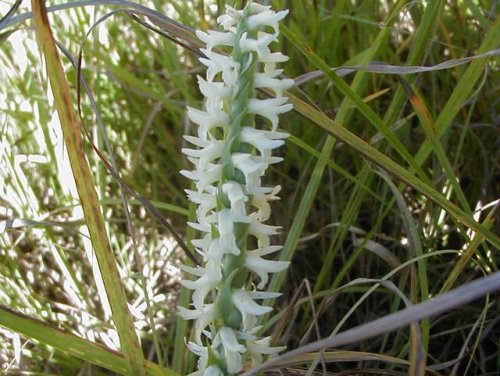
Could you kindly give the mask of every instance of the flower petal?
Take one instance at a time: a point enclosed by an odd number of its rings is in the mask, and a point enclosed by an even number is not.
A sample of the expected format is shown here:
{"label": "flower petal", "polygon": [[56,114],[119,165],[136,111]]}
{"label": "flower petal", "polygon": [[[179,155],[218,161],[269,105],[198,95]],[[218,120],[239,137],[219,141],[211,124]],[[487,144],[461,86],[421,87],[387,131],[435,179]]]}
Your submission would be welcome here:
{"label": "flower petal", "polygon": [[278,122],[278,115],[289,111],[294,107],[290,104],[287,104],[287,97],[278,97],[280,98],[263,99],[259,99],[253,98],[249,99],[248,110],[251,113],[262,116],[266,118],[271,122],[273,131],[277,130]]}
{"label": "flower petal", "polygon": [[244,291],[239,289],[235,289],[232,296],[233,302],[238,309],[239,309],[242,314],[248,314],[252,315],[257,316],[263,315],[273,310],[273,307],[262,306],[254,302],[248,294]]}
{"label": "flower petal", "polygon": [[228,327],[223,326],[219,331],[219,336],[220,334],[221,341],[225,349],[227,349],[231,351],[238,352],[242,353],[246,351],[246,347],[241,344],[238,341],[234,330]]}
{"label": "flower petal", "polygon": [[245,259],[245,267],[251,270],[257,274],[261,280],[257,287],[260,289],[264,288],[268,281],[268,273],[273,273],[280,272],[284,270],[289,266],[289,262],[268,260],[262,258],[258,256],[252,256],[247,254],[247,256]]}
{"label": "flower petal", "polygon": [[274,299],[279,297],[283,294],[279,292],[261,291],[251,291],[247,293],[251,298],[255,300],[258,299]]}
{"label": "flower petal", "polygon": [[224,374],[222,370],[217,366],[216,365],[212,365],[205,369],[203,376],[224,376]]}
{"label": "flower petal", "polygon": [[198,38],[207,44],[207,47],[210,51],[213,47],[220,46],[234,46],[236,38],[235,34],[231,32],[222,32],[210,30],[208,32],[204,32],[197,29],[196,34]]}
{"label": "flower petal", "polygon": [[236,255],[240,255],[240,250],[237,245],[236,240],[234,233],[234,217],[232,213],[229,209],[222,209],[218,214],[218,224],[220,244],[221,249],[223,253],[230,253]]}

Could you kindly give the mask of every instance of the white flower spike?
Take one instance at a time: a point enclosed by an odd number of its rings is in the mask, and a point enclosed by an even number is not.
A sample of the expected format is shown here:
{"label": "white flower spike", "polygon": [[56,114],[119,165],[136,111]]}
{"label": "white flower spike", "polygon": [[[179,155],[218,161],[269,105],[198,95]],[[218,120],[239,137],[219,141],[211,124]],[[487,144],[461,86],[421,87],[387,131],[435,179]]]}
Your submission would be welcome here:
{"label": "white flower spike", "polygon": [[[197,190],[186,190],[189,200],[197,205],[197,222],[188,224],[201,233],[199,238],[191,241],[205,263],[202,267],[182,267],[191,279],[182,280],[182,285],[193,291],[191,308],[179,307],[179,315],[187,320],[194,320],[194,342],[189,342],[187,346],[198,358],[198,369],[192,376],[219,376],[234,375],[241,371],[243,361],[251,361],[255,366],[266,356],[281,351],[281,347],[270,347],[270,337],[257,337],[261,327],[257,326],[258,318],[273,310],[255,301],[279,297],[279,292],[264,291],[270,274],[284,271],[290,263],[271,260],[268,255],[279,251],[282,246],[272,245],[272,237],[278,233],[279,227],[264,224],[271,216],[271,202],[278,199],[279,186],[271,187],[262,186],[262,179],[269,165],[280,162],[282,158],[272,156],[272,152],[284,144],[287,133],[278,131],[279,115],[293,109],[282,92],[293,86],[294,80],[280,78],[283,69],[276,69],[276,64],[287,61],[288,57],[278,52],[271,52],[270,45],[278,40],[279,32],[278,24],[289,11],[274,12],[269,6],[258,5],[250,0],[242,11],[226,5],[226,13],[216,20],[224,31],[197,31],[197,35],[207,46],[201,50],[206,56],[199,61],[208,68],[205,77],[198,76],[199,89],[205,98],[204,110],[187,107],[187,116],[197,127],[197,136],[184,136],[193,147],[181,149],[195,169],[180,172],[193,182]],[[274,98],[257,98],[257,88],[274,93]],[[256,128],[255,120],[268,126]]]}

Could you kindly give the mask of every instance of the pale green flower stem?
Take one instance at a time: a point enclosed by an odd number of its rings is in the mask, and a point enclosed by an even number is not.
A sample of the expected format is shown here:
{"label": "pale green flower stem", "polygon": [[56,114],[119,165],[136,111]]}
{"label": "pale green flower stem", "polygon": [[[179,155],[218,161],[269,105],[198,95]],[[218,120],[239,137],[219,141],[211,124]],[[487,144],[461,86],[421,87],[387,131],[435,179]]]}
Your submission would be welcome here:
{"label": "pale green flower stem", "polygon": [[[222,178],[218,188],[218,210],[230,207],[229,199],[222,190],[222,185],[228,181],[235,181],[241,184],[245,184],[245,178],[242,172],[234,168],[231,157],[233,153],[245,151],[246,145],[242,145],[240,141],[241,129],[243,125],[254,125],[254,116],[248,113],[248,100],[256,94],[253,86],[256,57],[251,52],[245,53],[241,50],[239,43],[242,36],[248,29],[246,20],[250,11],[250,2],[248,2],[238,23],[236,34],[236,42],[231,54],[232,59],[240,64],[240,70],[235,93],[231,99],[227,101],[225,110],[229,113],[229,129],[224,132],[225,150],[222,159]],[[246,282],[248,273],[243,266],[245,261],[248,235],[248,223],[234,223],[235,235],[240,254],[236,255],[228,254],[224,256],[223,267],[223,279],[219,288],[216,306],[221,318],[216,325],[218,330],[221,326],[227,326],[237,330],[241,327],[242,317],[239,311],[234,305],[231,298],[233,288],[242,288]]]}

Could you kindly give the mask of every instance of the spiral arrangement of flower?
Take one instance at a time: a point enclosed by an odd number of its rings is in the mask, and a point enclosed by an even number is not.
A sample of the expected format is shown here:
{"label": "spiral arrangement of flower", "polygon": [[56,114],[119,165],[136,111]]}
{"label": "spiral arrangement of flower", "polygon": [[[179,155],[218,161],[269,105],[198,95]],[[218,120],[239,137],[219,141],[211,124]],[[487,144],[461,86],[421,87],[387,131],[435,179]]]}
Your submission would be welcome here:
{"label": "spiral arrangement of flower", "polygon": [[[196,147],[182,150],[194,167],[193,171],[180,171],[183,175],[194,181],[196,190],[186,190],[189,200],[197,204],[197,223],[188,223],[203,235],[191,242],[204,259],[203,267],[183,267],[184,271],[194,276],[194,280],[183,280],[182,284],[192,290],[192,310],[179,306],[179,313],[184,319],[195,320],[194,342],[188,342],[189,349],[199,357],[198,370],[192,375],[229,375],[239,372],[245,359],[251,360],[254,365],[260,363],[263,356],[279,352],[282,348],[270,346],[270,337],[259,338],[258,317],[272,311],[271,307],[260,305],[256,301],[280,296],[277,292],[264,291],[271,273],[280,272],[287,268],[288,262],[268,260],[264,257],[282,249],[277,245],[272,245],[271,238],[280,228],[265,223],[271,216],[270,201],[276,200],[280,187],[263,187],[261,180],[269,165],[280,162],[282,158],[272,156],[272,150],[283,145],[287,134],[278,130],[278,115],[291,110],[292,106],[282,92],[293,85],[293,80],[279,78],[283,70],[276,68],[276,64],[284,62],[289,58],[278,52],[271,52],[270,46],[279,36],[278,22],[286,16],[288,11],[274,12],[270,7],[249,2],[242,11],[226,6],[226,13],[217,19],[224,31],[198,31],[197,36],[208,46],[202,51],[206,57],[199,60],[207,67],[206,78],[198,77],[199,87],[205,98],[204,110],[189,108],[187,114],[190,120],[197,125],[197,136],[185,136],[186,140]],[[274,92],[274,98],[257,99],[256,88]]]}

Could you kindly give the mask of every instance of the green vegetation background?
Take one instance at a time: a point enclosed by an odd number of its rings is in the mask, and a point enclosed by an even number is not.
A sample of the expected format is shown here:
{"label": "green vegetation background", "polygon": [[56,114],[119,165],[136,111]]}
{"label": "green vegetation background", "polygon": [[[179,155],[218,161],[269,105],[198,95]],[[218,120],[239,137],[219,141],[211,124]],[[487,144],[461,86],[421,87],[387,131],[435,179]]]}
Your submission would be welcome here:
{"label": "green vegetation background", "polygon": [[[292,135],[278,153],[286,160],[271,168],[266,182],[282,185],[281,201],[274,203],[272,222],[284,228],[277,242],[285,245],[281,258],[293,261],[287,272],[272,279],[271,287],[284,292],[263,329],[290,350],[402,309],[499,270],[498,201],[500,194],[499,53],[500,35],[496,0],[368,1],[291,0],[270,2],[274,9],[291,9],[283,25],[279,49],[290,57],[283,74],[297,80],[297,87],[289,91],[296,110],[282,117],[280,127]],[[188,297],[180,288],[179,264],[187,257],[171,234],[175,233],[188,245],[192,235],[185,223],[194,213],[183,191],[190,183],[177,172],[189,166],[180,151],[184,143],[182,135],[193,131],[185,115],[185,105],[202,106],[195,75],[203,73],[192,28],[214,28],[225,1],[137,1],[173,19],[177,24],[124,4],[106,5],[106,1],[56,2],[66,7],[48,15],[54,35],[63,50],[62,61],[76,111],[79,102],[85,154],[95,182],[86,181],[97,190],[111,247],[125,291],[132,317],[139,326],[144,356],[150,374],[187,374],[195,365],[183,346],[189,327],[175,316],[175,305]],[[117,335],[73,183],[43,60],[32,21],[14,18],[32,9],[25,1],[9,24],[0,29],[0,337],[0,373],[13,374],[93,375],[128,372],[124,359],[89,342],[119,350]],[[430,375],[500,375],[500,306],[494,294],[424,321],[411,331],[408,327],[343,347],[341,352],[311,353],[287,365],[296,374],[418,374],[422,364]],[[444,69],[404,75],[390,66],[334,74],[329,67],[364,66],[376,61],[398,66],[432,66],[451,60],[489,53],[489,57],[475,58]],[[76,62],[82,51],[81,70],[92,98],[77,83]],[[106,164],[112,164],[128,189],[122,187]],[[57,333],[28,317],[40,320],[62,330]],[[26,52],[26,61],[14,53],[23,45]],[[67,332],[87,340],[81,343]]]}

